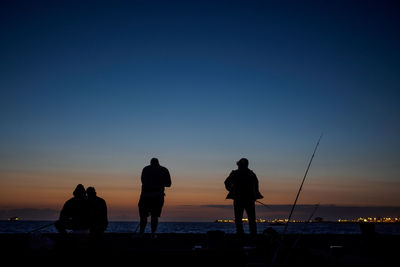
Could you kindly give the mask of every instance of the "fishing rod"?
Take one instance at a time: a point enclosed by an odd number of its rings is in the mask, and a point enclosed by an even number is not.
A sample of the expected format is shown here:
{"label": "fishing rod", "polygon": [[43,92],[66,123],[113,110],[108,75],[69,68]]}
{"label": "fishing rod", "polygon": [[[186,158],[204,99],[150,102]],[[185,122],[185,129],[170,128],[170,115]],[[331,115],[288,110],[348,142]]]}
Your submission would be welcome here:
{"label": "fishing rod", "polygon": [[[291,249],[286,256],[282,265],[284,267],[286,266],[288,261],[291,256],[292,253],[297,246],[298,243],[301,237],[302,233],[299,233],[297,237],[293,244]],[[316,211],[319,207],[320,203],[316,204],[310,215],[308,219],[305,223],[303,229],[302,227],[302,231],[303,233],[306,229],[308,225],[311,221]]]}
{"label": "fishing rod", "polygon": [[139,222],[136,227],[133,233],[136,234],[139,228],[140,224],[140,222]]}
{"label": "fishing rod", "polygon": [[[302,189],[304,182],[306,178],[313,159],[315,155],[317,149],[322,138],[323,134],[322,132],[317,142],[312,155],[309,162],[305,173],[303,177],[302,182],[298,191],[293,205],[292,206],[288,219],[285,225],[285,227],[282,233],[283,234],[285,234],[289,223],[293,213],[295,207],[297,203],[298,198]],[[275,252],[271,262],[271,266],[274,266],[283,243],[280,244],[282,245],[278,247]]]}
{"label": "fishing rod", "polygon": [[255,201],[270,209],[272,209],[270,206],[258,200]]}
{"label": "fishing rod", "polygon": [[35,232],[40,230],[51,226],[54,225],[55,222],[52,222],[52,223],[41,226],[32,230],[27,233],[30,233]]}
{"label": "fishing rod", "polygon": [[309,162],[301,184],[296,196],[294,203],[292,206],[289,216],[284,228],[283,233],[287,232],[286,231],[291,218],[295,207],[297,203],[298,198],[302,189],[303,185],[308,173],[310,167],[321,139],[323,135],[322,132],[315,147],[312,155]]}

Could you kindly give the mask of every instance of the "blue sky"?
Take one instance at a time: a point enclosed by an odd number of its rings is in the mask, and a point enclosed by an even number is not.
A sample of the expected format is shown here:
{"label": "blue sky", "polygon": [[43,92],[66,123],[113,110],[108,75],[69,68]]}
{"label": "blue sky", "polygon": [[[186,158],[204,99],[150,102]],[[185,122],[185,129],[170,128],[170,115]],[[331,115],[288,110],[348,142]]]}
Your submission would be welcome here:
{"label": "blue sky", "polygon": [[[329,3],[314,1],[192,1],[155,2],[151,1],[87,1],[27,2],[2,1],[0,11],[0,119],[0,171],[4,175],[0,182],[13,189],[13,184],[5,173],[16,172],[80,172],[99,173],[110,172],[137,175],[152,156],[156,156],[179,177],[178,181],[196,187],[198,179],[221,179],[235,167],[235,161],[244,156],[249,158],[251,167],[262,177],[266,189],[271,181],[276,184],[290,180],[290,185],[298,185],[316,141],[322,131],[324,135],[313,173],[319,184],[341,188],[343,181],[356,185],[365,181],[370,191],[364,192],[356,187],[345,203],[364,203],[376,183],[383,186],[381,192],[373,198],[385,205],[395,205],[399,198],[386,192],[382,183],[388,183],[388,190],[399,189],[399,133],[400,35],[399,4],[387,1],[337,1]],[[381,197],[390,194],[388,201]]]}

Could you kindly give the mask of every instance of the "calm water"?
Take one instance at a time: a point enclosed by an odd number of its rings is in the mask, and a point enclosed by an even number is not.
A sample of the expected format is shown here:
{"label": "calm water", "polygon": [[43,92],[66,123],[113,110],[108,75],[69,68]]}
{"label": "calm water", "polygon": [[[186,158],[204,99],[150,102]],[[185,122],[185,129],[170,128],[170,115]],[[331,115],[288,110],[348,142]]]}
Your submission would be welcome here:
{"label": "calm water", "polygon": [[[226,233],[235,233],[235,226],[233,223],[193,222],[159,222],[158,233],[205,233],[211,230],[220,230]],[[361,233],[358,224],[336,223],[316,223],[308,224],[297,223],[293,224],[290,224],[286,233],[324,234],[357,234]],[[0,233],[25,233],[53,223],[51,221],[0,221]],[[133,233],[137,227],[138,222],[110,222],[108,227],[107,232],[122,233]],[[375,226],[376,232],[383,234],[400,234],[400,224],[379,224]],[[268,227],[272,227],[279,232],[283,231],[284,226],[271,226],[267,223],[258,223],[258,232],[260,233]],[[56,228],[52,225],[38,231],[44,233],[56,233]],[[248,225],[244,223],[245,230],[248,234]],[[150,232],[150,227],[149,225],[145,232]]]}

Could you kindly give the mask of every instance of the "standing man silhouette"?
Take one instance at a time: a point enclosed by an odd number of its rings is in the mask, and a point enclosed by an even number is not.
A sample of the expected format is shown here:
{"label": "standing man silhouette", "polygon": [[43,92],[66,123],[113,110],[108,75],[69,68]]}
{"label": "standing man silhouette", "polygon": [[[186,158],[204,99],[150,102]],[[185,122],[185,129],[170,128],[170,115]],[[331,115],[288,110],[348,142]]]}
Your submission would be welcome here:
{"label": "standing man silhouette", "polygon": [[246,158],[241,158],[237,163],[238,169],[232,171],[224,183],[226,188],[229,192],[226,198],[229,199],[233,199],[234,212],[235,218],[236,231],[239,236],[244,234],[243,224],[242,220],[244,211],[246,211],[248,218],[250,233],[252,235],[256,235],[257,231],[255,207],[255,200],[263,198],[259,191],[259,186],[258,179],[256,175],[253,171],[248,168],[249,162]]}
{"label": "standing man silhouette", "polygon": [[160,217],[163,205],[164,205],[164,195],[165,197],[164,189],[171,186],[171,178],[168,169],[160,165],[157,158],[151,158],[150,165],[143,168],[141,176],[142,188],[140,197],[138,205],[139,209],[140,221],[140,234],[143,235],[147,224],[147,217],[151,215],[151,229],[152,237],[155,238],[156,237],[155,233],[157,229],[158,223],[158,218]]}

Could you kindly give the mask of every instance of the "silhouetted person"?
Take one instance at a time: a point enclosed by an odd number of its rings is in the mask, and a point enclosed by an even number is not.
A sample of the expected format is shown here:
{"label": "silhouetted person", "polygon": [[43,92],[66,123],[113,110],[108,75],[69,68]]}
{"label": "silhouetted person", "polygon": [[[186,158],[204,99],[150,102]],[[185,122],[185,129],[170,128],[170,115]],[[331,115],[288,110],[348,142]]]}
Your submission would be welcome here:
{"label": "silhouetted person", "polygon": [[151,228],[152,236],[154,236],[157,229],[158,223],[158,219],[161,215],[162,208],[164,203],[164,195],[165,197],[164,189],[171,186],[171,178],[168,169],[160,165],[157,158],[152,158],[149,166],[143,168],[141,176],[142,188],[139,203],[138,203],[140,218],[140,233],[144,235],[145,228],[147,224],[147,217],[151,215]]}
{"label": "silhouetted person", "polygon": [[75,189],[73,193],[73,197],[66,201],[60,213],[59,220],[55,222],[55,226],[60,233],[65,233],[69,230],[77,231],[82,230],[89,230],[89,207],[85,189],[82,184],[78,184]]}
{"label": "silhouetted person", "polygon": [[88,199],[90,212],[89,215],[89,220],[90,224],[89,227],[90,233],[95,234],[103,234],[106,229],[108,225],[107,208],[107,207],[106,203],[104,199],[97,196],[96,192],[94,187],[88,187],[86,191]]}
{"label": "silhouetted person", "polygon": [[234,212],[235,218],[236,230],[237,234],[241,235],[244,234],[242,218],[243,219],[244,210],[247,213],[250,231],[251,235],[256,235],[257,231],[255,207],[255,200],[263,198],[259,191],[258,179],[254,172],[248,168],[249,161],[245,158],[241,158],[237,163],[238,169],[232,171],[224,183],[226,188],[229,192],[226,198],[229,199],[233,199]]}

